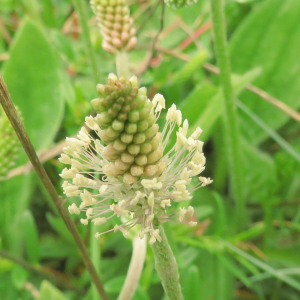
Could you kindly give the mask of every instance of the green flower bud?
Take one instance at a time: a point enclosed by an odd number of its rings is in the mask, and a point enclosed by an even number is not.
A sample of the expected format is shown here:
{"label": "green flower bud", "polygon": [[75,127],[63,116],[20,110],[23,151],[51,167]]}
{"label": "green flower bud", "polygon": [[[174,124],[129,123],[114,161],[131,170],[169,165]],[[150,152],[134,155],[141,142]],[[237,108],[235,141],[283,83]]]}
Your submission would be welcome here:
{"label": "green flower bud", "polygon": [[148,100],[146,88],[142,88],[138,90],[138,85],[135,76],[128,81],[124,77],[118,78],[113,74],[110,74],[106,85],[98,85],[97,89],[101,97],[91,101],[98,114],[94,119],[101,129],[98,134],[106,146],[103,150],[103,158],[110,162],[109,166],[103,169],[107,176],[119,176],[121,173],[126,183],[136,181],[133,177],[148,176],[154,176],[158,171],[158,167],[153,164],[158,162],[162,156],[161,133],[157,133],[159,128],[157,124],[152,102]]}

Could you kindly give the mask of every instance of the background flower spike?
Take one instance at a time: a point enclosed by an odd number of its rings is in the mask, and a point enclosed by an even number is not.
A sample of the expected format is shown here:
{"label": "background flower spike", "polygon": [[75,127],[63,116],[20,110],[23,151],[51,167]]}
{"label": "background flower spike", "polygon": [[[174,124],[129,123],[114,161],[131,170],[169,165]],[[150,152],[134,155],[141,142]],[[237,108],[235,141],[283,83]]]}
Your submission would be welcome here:
{"label": "background flower spike", "polygon": [[133,25],[133,21],[130,16],[130,12],[125,0],[91,0],[90,2],[95,15],[103,37],[103,41],[102,46],[105,50],[111,53],[115,53],[119,50],[129,51],[135,47],[137,40],[136,35],[136,31]]}

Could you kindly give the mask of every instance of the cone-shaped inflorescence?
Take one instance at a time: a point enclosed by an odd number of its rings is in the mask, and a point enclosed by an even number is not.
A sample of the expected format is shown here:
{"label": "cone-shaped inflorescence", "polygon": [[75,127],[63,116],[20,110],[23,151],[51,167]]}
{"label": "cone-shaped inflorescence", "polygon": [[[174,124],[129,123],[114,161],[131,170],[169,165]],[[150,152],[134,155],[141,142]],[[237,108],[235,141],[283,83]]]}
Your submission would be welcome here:
{"label": "cone-shaped inflorescence", "polygon": [[90,2],[93,10],[96,16],[98,24],[99,24],[103,38],[103,42],[102,45],[105,50],[109,52],[114,53],[118,50],[122,50],[129,51],[135,47],[137,40],[136,35],[135,37],[136,32],[133,26],[133,21],[130,17],[130,13],[125,0],[91,0]]}
{"label": "cone-shaped inflorescence", "polygon": [[[9,170],[13,167],[18,156],[18,153],[20,149],[20,144],[16,134],[14,130],[4,112],[0,106],[0,177],[4,177],[8,174]],[[18,112],[20,116],[20,112],[17,107]]]}
{"label": "cone-shaped inflorescence", "polygon": [[[149,244],[162,240],[157,225],[169,221],[181,222],[193,227],[198,223],[193,220],[194,211],[192,206],[177,209],[172,205],[176,202],[185,202],[191,200],[193,191],[212,182],[210,178],[200,176],[198,181],[192,181],[193,177],[198,176],[205,168],[205,157],[203,153],[203,143],[198,139],[202,131],[198,126],[192,134],[188,135],[188,120],[182,121],[181,111],[177,109],[174,103],[168,110],[166,116],[166,122],[160,133],[156,121],[159,117],[161,110],[165,108],[165,101],[163,96],[157,93],[151,102],[146,95],[146,88],[138,88],[137,78],[133,76],[130,80],[110,74],[107,85],[98,85],[100,98],[91,101],[97,112],[96,117],[90,116],[86,117],[86,125],[91,131],[87,131],[86,127],[82,127],[76,138],[66,138],[67,145],[58,161],[70,166],[63,169],[60,176],[65,179],[62,186],[67,197],[73,197],[80,196],[82,201],[78,208],[75,202],[68,207],[71,214],[79,214],[84,211],[87,218],[81,218],[81,223],[85,225],[92,221],[96,226],[102,225],[115,216],[120,217],[123,223],[107,231],[121,231],[126,238],[129,234],[128,230],[139,224],[141,227],[139,235],[142,239],[146,233],[150,234]],[[176,134],[177,138],[176,142],[169,151],[164,151],[177,125]],[[104,232],[97,232],[95,237],[99,238]]]}
{"label": "cone-shaped inflorescence", "polygon": [[103,167],[103,172],[108,176],[122,176],[125,183],[132,184],[141,176],[151,177],[160,175],[165,168],[165,163],[160,160],[163,155],[163,148],[161,142],[162,135],[158,131],[159,127],[156,123],[156,116],[152,102],[148,100],[146,93],[146,88],[142,88],[138,89],[137,82],[133,80],[129,81],[122,77],[119,80],[115,75],[111,74],[106,85],[98,85],[97,88],[101,98],[95,99],[91,102],[98,114],[95,121],[102,130],[100,134],[101,139],[106,145],[102,152],[103,158],[110,162]]}

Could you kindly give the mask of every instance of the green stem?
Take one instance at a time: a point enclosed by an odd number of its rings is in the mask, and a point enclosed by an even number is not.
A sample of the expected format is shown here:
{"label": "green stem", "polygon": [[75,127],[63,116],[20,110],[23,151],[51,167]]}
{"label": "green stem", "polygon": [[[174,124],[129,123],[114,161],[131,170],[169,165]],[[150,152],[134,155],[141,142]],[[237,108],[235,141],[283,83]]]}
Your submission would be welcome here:
{"label": "green stem", "polygon": [[127,79],[129,79],[130,75],[129,66],[129,56],[128,52],[122,51],[117,51],[116,56],[116,63],[117,73],[118,77],[124,76]]}
{"label": "green stem", "polygon": [[161,242],[156,241],[155,243],[151,245],[154,254],[155,262],[155,266],[158,274],[162,282],[163,287],[167,296],[171,300],[183,300],[183,297],[179,280],[179,273],[177,263],[170,246],[163,228],[161,224],[159,227],[160,236],[163,238]]}
{"label": "green stem", "polygon": [[241,228],[243,226],[245,218],[245,206],[242,188],[242,176],[238,128],[236,107],[235,102],[235,98],[232,86],[230,74],[231,73],[230,66],[228,48],[226,37],[225,17],[224,10],[224,0],[210,0],[213,25],[213,30],[215,38],[215,49],[220,71],[220,81],[222,86],[224,98],[224,105],[225,109],[224,113],[225,121],[225,129],[227,141],[229,169],[231,180],[231,190],[236,203],[236,216],[237,228]]}
{"label": "green stem", "polygon": [[91,41],[90,34],[88,26],[88,20],[87,16],[86,5],[84,1],[82,0],[73,0],[73,3],[78,13],[81,29],[82,27],[82,35],[85,47],[86,54],[92,68],[94,80],[97,85],[99,82],[99,76],[97,64],[96,55],[93,47]]}
{"label": "green stem", "polygon": [[[98,275],[100,274],[100,263],[101,253],[100,249],[99,240],[95,238],[95,235],[98,230],[97,225],[96,227],[93,223],[91,226],[90,246],[91,259]],[[92,299],[95,300],[99,300],[101,299],[98,292],[97,288],[93,282],[91,287],[92,293]]]}
{"label": "green stem", "polygon": [[146,252],[146,242],[145,238],[141,239],[139,237],[135,237],[133,241],[133,251],[131,260],[130,264],[125,281],[119,296],[117,300],[131,300],[134,295],[141,275],[145,260]]}
{"label": "green stem", "polygon": [[85,266],[97,288],[97,289],[103,300],[109,300],[104,290],[103,285],[94,267],[90,258],[86,247],[78,232],[76,227],[67,210],[64,205],[62,198],[58,195],[56,190],[51,181],[37,155],[33,146],[13,104],[7,87],[0,73],[0,102],[25,151],[33,166],[55,205],[66,226],[70,232],[81,254]]}

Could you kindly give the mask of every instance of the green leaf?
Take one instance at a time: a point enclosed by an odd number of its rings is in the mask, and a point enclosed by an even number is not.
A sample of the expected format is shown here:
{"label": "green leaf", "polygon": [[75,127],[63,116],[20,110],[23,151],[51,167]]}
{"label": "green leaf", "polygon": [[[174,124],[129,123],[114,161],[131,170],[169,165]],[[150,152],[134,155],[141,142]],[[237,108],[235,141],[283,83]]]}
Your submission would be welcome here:
{"label": "green leaf", "polygon": [[176,258],[178,262],[179,268],[185,268],[193,263],[196,259],[199,254],[199,250],[192,247],[188,247],[180,252],[180,256]]}
{"label": "green leaf", "polygon": [[300,291],[300,283],[294,279],[290,277],[275,269],[266,263],[252,256],[228,242],[223,240],[222,243],[229,249],[246,259],[254,265],[267,272],[273,276],[289,285],[294,288]]}
{"label": "green leaf", "polygon": [[3,75],[9,89],[13,102],[19,107],[23,114],[25,127],[30,138],[36,150],[40,150],[50,145],[60,125],[63,116],[64,104],[61,94],[60,75],[59,65],[55,54],[43,31],[32,21],[26,18],[20,26],[15,36],[13,44],[10,50],[10,57],[4,66]]}
{"label": "green leaf", "polygon": [[208,52],[207,50],[203,50],[198,52],[193,56],[190,61],[185,64],[182,69],[175,73],[172,82],[172,84],[181,84],[185,82],[191,78],[194,74],[198,70],[200,69],[202,64],[204,63],[208,56]]}
{"label": "green leaf", "polygon": [[37,227],[34,219],[30,211],[28,210],[27,210],[23,212],[22,217],[21,223],[23,236],[26,249],[27,255],[28,258],[31,263],[37,263],[39,260],[39,251],[38,232]]}
{"label": "green leaf", "polygon": [[0,257],[0,273],[8,272],[9,271],[13,268],[14,264],[11,260],[4,258]]}
{"label": "green leaf", "polygon": [[264,232],[265,230],[265,224],[262,222],[258,222],[260,223],[257,223],[248,229],[239,233],[236,235],[235,236],[233,240],[236,242],[242,241],[249,240],[258,236]]}
{"label": "green leaf", "polygon": [[24,7],[25,8],[27,13],[38,21],[41,21],[39,10],[39,4],[37,0],[22,0]]}
{"label": "green leaf", "polygon": [[146,300],[150,300],[150,299],[146,291],[138,285],[138,286],[134,295],[132,299],[133,300],[139,300],[141,299]]}
{"label": "green leaf", "polygon": [[201,299],[200,294],[200,278],[199,269],[194,265],[193,265],[189,268],[187,278],[185,279],[185,283],[183,291],[184,293],[184,299],[186,300],[190,300]]}
{"label": "green leaf", "polygon": [[198,220],[201,220],[208,217],[212,214],[214,210],[212,206],[206,205],[203,205],[199,206],[194,206],[195,212]]}
{"label": "green leaf", "polygon": [[218,209],[218,216],[216,222],[215,234],[218,236],[222,236],[223,232],[226,227],[226,210],[224,205],[224,201],[218,193],[214,192],[213,191],[213,195],[216,201]]}
{"label": "green leaf", "polygon": [[60,238],[55,237],[48,235],[43,235],[43,237],[40,242],[40,256],[47,259],[52,258],[61,258],[74,257],[79,256],[79,252],[77,247],[74,247],[74,243],[68,243],[64,240]]}
{"label": "green leaf", "polygon": [[36,299],[41,300],[54,300],[52,299],[59,300],[67,300],[69,299],[65,297],[62,292],[61,292],[49,282],[45,280],[44,280],[41,285],[39,297]]}
{"label": "green leaf", "polygon": [[241,268],[237,268],[239,267],[228,257],[223,254],[217,254],[217,256],[220,261],[226,268],[226,269],[243,282],[247,287],[251,287],[251,282],[244,273]]}
{"label": "green leaf", "polygon": [[[257,5],[244,21],[240,25],[233,35],[230,42],[230,52],[233,72],[241,74],[254,67],[260,66],[263,71],[261,76],[255,80],[254,84],[282,101],[296,110],[300,105],[300,61],[299,50],[300,28],[300,1],[296,0],[267,0]],[[242,101],[247,106],[272,129],[277,129],[287,122],[289,117],[280,110],[253,93],[245,92],[240,97]],[[268,136],[259,126],[255,125],[249,120],[243,118],[241,123],[244,133],[251,142],[260,143]]]}
{"label": "green leaf", "polygon": [[[189,132],[192,133],[195,129],[195,128],[199,126],[203,129],[203,133],[201,135],[201,140],[206,141],[211,133],[213,127],[218,119],[222,114],[224,108],[223,105],[223,95],[221,89],[208,103],[206,107],[194,123],[190,123],[190,127]],[[243,90],[245,86],[254,80],[261,72],[260,68],[255,69],[248,72],[242,76],[232,76],[234,92],[236,96]],[[197,107],[197,103],[189,103],[193,107]]]}
{"label": "green leaf", "polygon": [[125,281],[125,276],[117,276],[112,279],[108,281],[104,284],[104,288],[106,292],[110,294],[111,293],[118,293],[120,292],[123,285]]}
{"label": "green leaf", "polygon": [[272,196],[276,192],[276,188],[277,181],[275,164],[273,160],[270,156],[253,146],[247,141],[245,139],[241,139],[240,142],[242,157],[244,174],[246,185],[244,188],[247,194],[247,198],[253,202],[260,202],[266,204],[266,201],[271,200]]}
{"label": "green leaf", "polygon": [[11,273],[11,279],[14,285],[17,289],[21,289],[23,288],[29,274],[28,273],[28,272],[18,265],[14,265],[14,267]]}
{"label": "green leaf", "polygon": [[46,216],[47,220],[53,228],[58,233],[67,241],[72,244],[74,241],[71,234],[66,227],[63,221],[60,217],[54,217],[51,213],[47,213]]}
{"label": "green leaf", "polygon": [[23,175],[15,177],[0,183],[0,196],[2,208],[0,211],[0,234],[3,238],[5,247],[11,251],[15,254],[20,254],[21,249],[22,227],[20,224],[21,216],[23,212],[26,208],[28,204],[29,199],[33,189],[32,182],[32,177],[29,173],[27,176]]}
{"label": "green leaf", "polygon": [[[201,113],[205,108],[208,104],[211,99],[218,93],[218,88],[209,82],[205,81],[203,81],[200,85],[196,86],[188,95],[183,102],[179,105],[180,110],[184,113],[184,117],[188,119],[189,120],[189,124],[191,124],[195,123]],[[194,108],[197,106],[197,109]]]}

